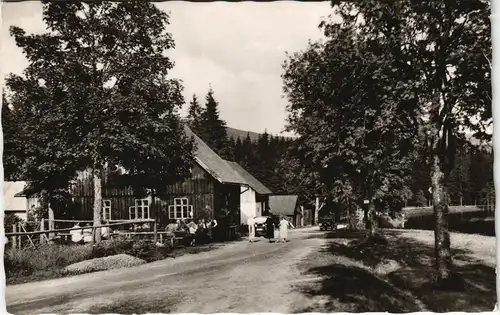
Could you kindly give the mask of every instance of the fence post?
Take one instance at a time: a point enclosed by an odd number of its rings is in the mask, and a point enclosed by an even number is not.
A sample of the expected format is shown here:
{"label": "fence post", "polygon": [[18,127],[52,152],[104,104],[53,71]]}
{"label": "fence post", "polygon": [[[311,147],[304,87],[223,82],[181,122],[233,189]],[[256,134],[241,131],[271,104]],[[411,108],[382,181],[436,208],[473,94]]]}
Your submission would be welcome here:
{"label": "fence post", "polygon": [[[40,230],[41,232],[45,231],[44,220],[44,218],[41,219]],[[40,236],[40,244],[44,244],[44,233],[41,233]]]}
{"label": "fence post", "polygon": [[[19,236],[18,241],[18,248],[21,249],[22,249],[22,236]],[[18,222],[18,229],[17,227],[18,232],[22,232],[22,222]]]}
{"label": "fence post", "polygon": [[157,226],[156,222],[157,221],[153,222],[153,227],[154,239],[155,245],[157,242]]}
{"label": "fence post", "polygon": [[[55,225],[54,218],[55,220],[54,212],[51,206],[50,201],[48,204],[48,213],[49,219],[48,217],[49,223],[49,230],[53,230],[55,229]],[[55,234],[53,233],[49,233],[49,240],[51,240],[54,238]]]}
{"label": "fence post", "polygon": [[[17,243],[17,236],[13,236],[12,239],[12,248],[15,249],[16,249]],[[17,232],[16,224],[14,224],[12,225],[13,233],[15,233]]]}

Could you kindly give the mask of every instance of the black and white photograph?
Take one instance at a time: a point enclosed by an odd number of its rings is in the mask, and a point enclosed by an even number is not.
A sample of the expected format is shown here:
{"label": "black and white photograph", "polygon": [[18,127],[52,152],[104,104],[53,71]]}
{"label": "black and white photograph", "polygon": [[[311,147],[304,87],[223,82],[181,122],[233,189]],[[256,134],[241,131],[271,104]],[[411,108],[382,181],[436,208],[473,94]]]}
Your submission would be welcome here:
{"label": "black and white photograph", "polygon": [[495,59],[492,38],[500,38],[494,0],[180,1],[13,1],[1,3],[2,146],[4,306],[9,314],[94,314],[335,313],[492,312],[497,310],[494,149],[493,135]]}

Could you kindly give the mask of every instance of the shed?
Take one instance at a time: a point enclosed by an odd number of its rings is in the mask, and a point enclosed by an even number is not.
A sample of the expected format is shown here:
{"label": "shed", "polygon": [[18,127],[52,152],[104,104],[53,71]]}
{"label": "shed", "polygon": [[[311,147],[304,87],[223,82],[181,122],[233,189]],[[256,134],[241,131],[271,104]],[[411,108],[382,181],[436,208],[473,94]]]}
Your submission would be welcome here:
{"label": "shed", "polygon": [[285,216],[290,219],[295,226],[299,226],[303,225],[302,220],[303,216],[301,207],[299,203],[299,199],[297,195],[270,195],[269,200],[270,212],[274,215],[281,215]]}
{"label": "shed", "polygon": [[3,198],[5,214],[10,213],[16,215],[23,220],[27,220],[27,212],[29,208],[28,203],[28,199],[21,194],[26,186],[26,181],[13,181],[15,182],[8,181],[4,181],[3,184]]}

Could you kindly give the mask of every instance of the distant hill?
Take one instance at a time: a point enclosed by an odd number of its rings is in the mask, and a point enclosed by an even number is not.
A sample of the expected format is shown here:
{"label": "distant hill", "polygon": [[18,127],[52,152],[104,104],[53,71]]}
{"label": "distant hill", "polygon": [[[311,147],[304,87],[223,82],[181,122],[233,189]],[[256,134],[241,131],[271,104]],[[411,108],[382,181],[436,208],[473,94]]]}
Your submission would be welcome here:
{"label": "distant hill", "polygon": [[[226,128],[228,136],[228,137],[236,139],[239,137],[242,140],[246,139],[247,133],[250,135],[250,139],[253,141],[257,141],[258,140],[261,133],[252,132],[229,127]],[[279,136],[277,137],[288,139],[292,139],[294,138],[288,137]],[[276,136],[273,133],[273,137]]]}

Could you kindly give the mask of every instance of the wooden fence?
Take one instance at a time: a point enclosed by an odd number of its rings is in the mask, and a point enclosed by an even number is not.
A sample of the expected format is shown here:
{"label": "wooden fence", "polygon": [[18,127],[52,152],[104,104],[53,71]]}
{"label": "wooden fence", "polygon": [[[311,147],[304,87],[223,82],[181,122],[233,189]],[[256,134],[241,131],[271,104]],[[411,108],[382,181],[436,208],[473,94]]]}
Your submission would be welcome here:
{"label": "wooden fence", "polygon": [[[45,229],[45,224],[48,220],[42,219],[39,224],[36,222],[35,227],[33,231],[27,231],[26,226],[27,223],[34,223],[32,222],[22,222],[12,225],[12,232],[6,233],[5,234],[12,248],[21,248],[25,246],[35,247],[41,244],[47,243],[64,234],[62,233],[78,230],[82,230],[91,229],[92,243],[95,241],[95,234],[98,228],[125,226],[126,225],[135,225],[149,223],[152,227],[152,231],[146,232],[135,232],[136,233],[152,236],[155,243],[158,239],[158,234],[156,221],[154,219],[132,220],[114,221],[110,221],[110,223],[94,226],[75,227],[56,229]],[[90,222],[92,221],[70,220],[50,220],[53,221],[70,223],[85,222]],[[125,232],[125,235],[131,236],[134,232]],[[52,222],[49,222],[49,226],[53,226]]]}

